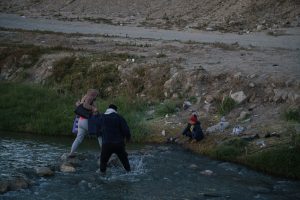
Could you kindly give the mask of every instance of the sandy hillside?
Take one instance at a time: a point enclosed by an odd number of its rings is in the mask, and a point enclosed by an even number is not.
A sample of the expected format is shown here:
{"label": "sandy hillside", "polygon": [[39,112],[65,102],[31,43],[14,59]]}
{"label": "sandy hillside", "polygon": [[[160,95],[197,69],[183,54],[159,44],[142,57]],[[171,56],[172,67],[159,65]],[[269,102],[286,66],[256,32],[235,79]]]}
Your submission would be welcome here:
{"label": "sandy hillside", "polygon": [[242,32],[245,31],[258,31],[269,28],[288,27],[300,26],[300,0],[207,0],[154,0],[150,1],[144,0],[62,0],[2,0],[0,3],[1,12],[24,14],[28,16],[38,16],[53,17],[68,20],[86,20],[98,23],[123,24],[129,24],[141,26],[153,26],[161,28],[173,29],[192,28],[207,30],[234,31]]}

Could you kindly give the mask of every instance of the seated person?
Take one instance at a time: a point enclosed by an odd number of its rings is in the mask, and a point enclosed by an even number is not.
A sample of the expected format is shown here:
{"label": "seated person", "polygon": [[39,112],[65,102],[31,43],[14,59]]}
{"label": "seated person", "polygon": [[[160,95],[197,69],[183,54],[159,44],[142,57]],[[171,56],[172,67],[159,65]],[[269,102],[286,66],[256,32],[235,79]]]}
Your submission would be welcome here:
{"label": "seated person", "polygon": [[[201,140],[205,137],[204,136],[201,126],[200,122],[197,117],[197,115],[193,114],[190,118],[186,127],[181,134],[186,136],[190,138],[190,140],[200,141]],[[179,134],[173,138],[169,138],[169,141],[176,141],[176,139],[181,135]]]}

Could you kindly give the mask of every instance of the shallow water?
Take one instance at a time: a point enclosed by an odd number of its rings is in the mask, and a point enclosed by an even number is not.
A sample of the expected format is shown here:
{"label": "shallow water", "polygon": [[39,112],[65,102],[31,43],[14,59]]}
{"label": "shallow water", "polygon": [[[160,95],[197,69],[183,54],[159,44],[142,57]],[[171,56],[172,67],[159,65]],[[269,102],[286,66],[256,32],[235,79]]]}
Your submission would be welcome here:
{"label": "shallow water", "polygon": [[[275,199],[300,199],[300,182],[271,177],[248,169],[242,166],[224,162],[212,160],[192,153],[175,146],[130,146],[128,151],[132,172],[128,173],[121,167],[109,167],[105,176],[95,173],[98,168],[96,163],[99,151],[95,140],[85,140],[80,149],[86,159],[82,160],[75,173],[64,173],[56,171],[54,176],[49,178],[31,177],[35,183],[28,189],[13,191],[0,195],[0,199],[70,199],[74,200],[79,199],[189,199]],[[72,138],[59,139],[43,137],[35,137],[24,135],[11,135],[1,133],[0,150],[0,178],[4,179],[10,176],[20,176],[30,169],[39,166],[49,166],[58,162],[61,155],[69,150]],[[210,175],[202,174],[204,170],[210,170],[214,173]],[[195,169],[191,168],[191,164],[196,165]]]}

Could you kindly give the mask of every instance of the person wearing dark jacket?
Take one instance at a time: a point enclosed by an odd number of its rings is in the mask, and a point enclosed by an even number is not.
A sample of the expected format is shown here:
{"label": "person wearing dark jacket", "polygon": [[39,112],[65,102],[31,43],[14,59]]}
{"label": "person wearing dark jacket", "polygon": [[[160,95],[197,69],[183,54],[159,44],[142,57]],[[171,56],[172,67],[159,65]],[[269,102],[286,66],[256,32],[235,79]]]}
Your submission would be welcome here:
{"label": "person wearing dark jacket", "polygon": [[184,135],[190,138],[191,139],[195,139],[193,140],[199,141],[203,139],[204,137],[200,122],[197,118],[197,117],[198,116],[193,114],[190,118],[188,123],[185,129],[183,130],[182,135]]}
{"label": "person wearing dark jacket", "polygon": [[98,136],[102,135],[102,147],[100,161],[100,170],[103,174],[106,171],[107,163],[114,152],[117,155],[126,171],[128,172],[131,170],[128,158],[128,155],[125,149],[125,138],[128,142],[131,138],[131,134],[127,123],[124,118],[117,113],[117,106],[111,103],[105,113],[99,116],[97,122],[99,128],[95,129],[97,132]]}

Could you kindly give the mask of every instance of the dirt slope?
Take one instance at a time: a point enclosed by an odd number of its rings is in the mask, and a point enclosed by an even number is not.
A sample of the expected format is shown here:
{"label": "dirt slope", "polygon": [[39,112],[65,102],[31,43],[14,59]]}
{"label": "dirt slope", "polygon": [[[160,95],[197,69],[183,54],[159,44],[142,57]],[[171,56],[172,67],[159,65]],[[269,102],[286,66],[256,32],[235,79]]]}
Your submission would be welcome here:
{"label": "dirt slope", "polygon": [[202,0],[154,0],[150,1],[144,0],[63,0],[4,0],[0,2],[0,8],[1,12],[16,13],[33,16],[43,16],[52,17],[69,20],[87,20],[99,23],[126,24],[130,24],[144,26],[152,26],[171,29],[194,28],[211,30],[232,31],[245,31],[260,30],[268,28],[275,28],[285,26],[300,26],[300,0]]}

